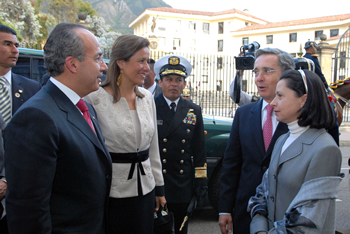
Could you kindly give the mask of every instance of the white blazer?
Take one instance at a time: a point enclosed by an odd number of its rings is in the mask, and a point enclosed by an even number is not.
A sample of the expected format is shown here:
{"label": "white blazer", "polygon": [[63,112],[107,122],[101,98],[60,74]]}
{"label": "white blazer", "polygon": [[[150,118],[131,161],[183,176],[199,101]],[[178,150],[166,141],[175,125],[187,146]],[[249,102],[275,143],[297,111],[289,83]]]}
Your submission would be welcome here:
{"label": "white blazer", "polygon": [[[117,103],[113,103],[113,97],[101,87],[97,91],[89,94],[84,99],[93,105],[96,111],[99,125],[105,139],[105,143],[109,151],[113,153],[133,153],[143,151],[149,149],[149,157],[146,161],[142,162],[143,167],[146,175],[140,175],[143,195],[150,192],[157,186],[163,186],[164,182],[161,170],[161,166],[158,143],[156,115],[156,111],[153,97],[151,93],[143,88],[139,87],[140,92],[144,94],[144,98],[136,97],[136,110],[140,122],[141,134],[141,142],[137,147],[135,126],[134,126],[128,104],[125,98],[121,98]],[[110,197],[121,198],[138,196],[137,183],[137,166],[136,164],[132,178],[128,179],[131,163],[113,163],[112,185],[111,186]]]}

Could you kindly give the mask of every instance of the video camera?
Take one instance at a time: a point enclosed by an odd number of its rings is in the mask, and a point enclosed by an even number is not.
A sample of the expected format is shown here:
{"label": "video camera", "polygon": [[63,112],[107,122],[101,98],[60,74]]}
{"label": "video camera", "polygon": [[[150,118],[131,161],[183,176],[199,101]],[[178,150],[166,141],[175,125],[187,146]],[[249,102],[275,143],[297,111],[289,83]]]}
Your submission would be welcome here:
{"label": "video camera", "polygon": [[244,54],[243,56],[239,56],[235,57],[236,65],[236,70],[251,70],[254,68],[255,58],[255,54],[256,50],[260,48],[260,44],[257,42],[255,41],[248,45],[244,45],[240,48],[240,52]]}

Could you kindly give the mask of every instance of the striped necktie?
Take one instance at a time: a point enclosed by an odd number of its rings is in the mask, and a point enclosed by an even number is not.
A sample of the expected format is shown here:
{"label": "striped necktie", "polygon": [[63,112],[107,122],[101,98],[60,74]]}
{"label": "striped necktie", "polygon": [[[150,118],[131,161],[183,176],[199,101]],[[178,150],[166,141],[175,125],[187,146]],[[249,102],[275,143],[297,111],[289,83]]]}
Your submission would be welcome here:
{"label": "striped necktie", "polygon": [[9,122],[11,118],[11,102],[8,88],[6,86],[6,81],[7,81],[5,77],[1,76],[0,79],[0,112],[3,118],[6,123],[10,123]]}

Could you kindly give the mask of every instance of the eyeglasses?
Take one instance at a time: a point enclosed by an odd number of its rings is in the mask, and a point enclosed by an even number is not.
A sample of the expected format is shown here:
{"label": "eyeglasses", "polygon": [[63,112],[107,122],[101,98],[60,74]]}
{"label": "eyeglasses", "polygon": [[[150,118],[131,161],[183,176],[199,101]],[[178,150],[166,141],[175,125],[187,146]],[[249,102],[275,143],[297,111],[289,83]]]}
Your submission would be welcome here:
{"label": "eyeglasses", "polygon": [[252,70],[252,72],[255,77],[259,76],[259,74],[260,74],[264,75],[269,76],[274,72],[278,71],[280,70],[274,70],[270,68],[264,68],[262,69],[264,70],[260,71],[256,68]]}
{"label": "eyeglasses", "polygon": [[301,74],[302,80],[303,80],[306,92],[307,93],[308,92],[308,88],[306,78],[306,76],[303,70],[301,69],[300,69],[297,71]]}

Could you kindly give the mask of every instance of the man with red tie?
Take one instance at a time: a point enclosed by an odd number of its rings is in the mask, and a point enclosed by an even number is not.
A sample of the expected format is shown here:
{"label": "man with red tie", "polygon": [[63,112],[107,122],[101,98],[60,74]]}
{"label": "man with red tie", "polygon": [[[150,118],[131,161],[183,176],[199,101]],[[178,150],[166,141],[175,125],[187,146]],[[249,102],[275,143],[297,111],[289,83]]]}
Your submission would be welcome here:
{"label": "man with red tie", "polygon": [[50,78],[46,85],[38,93],[25,103],[21,107],[12,118],[5,130],[5,146],[6,176],[8,185],[6,203],[9,233],[106,233],[106,211],[110,188],[112,169],[111,159],[98,125],[95,112],[91,105],[85,103],[81,98],[99,88],[100,78],[107,67],[102,58],[102,54],[97,39],[84,27],[77,24],[62,23],[57,25],[50,34],[44,49],[44,60]]}
{"label": "man with red tie", "polygon": [[261,182],[263,174],[268,168],[273,147],[275,142],[279,136],[288,131],[287,125],[283,123],[278,123],[272,107],[269,104],[275,97],[276,86],[282,73],[287,70],[294,69],[295,65],[292,56],[282,50],[274,48],[257,49],[253,72],[255,76],[255,83],[261,98],[258,102],[254,102],[244,105],[237,109],[234,119],[227,147],[225,153],[222,165],[222,172],[220,181],[218,207],[219,213],[219,225],[222,233],[249,234],[249,228],[251,219],[247,209],[249,198],[255,194],[255,189]]}

